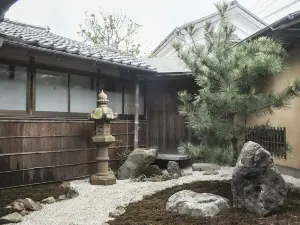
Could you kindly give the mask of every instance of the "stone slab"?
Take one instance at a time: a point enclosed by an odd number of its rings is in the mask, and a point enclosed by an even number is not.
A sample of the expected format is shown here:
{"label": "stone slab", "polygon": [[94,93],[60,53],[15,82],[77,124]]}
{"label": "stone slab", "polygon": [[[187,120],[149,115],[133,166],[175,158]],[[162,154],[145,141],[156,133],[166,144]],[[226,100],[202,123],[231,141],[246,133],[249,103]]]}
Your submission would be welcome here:
{"label": "stone slab", "polygon": [[115,175],[111,173],[112,174],[110,174],[106,176],[92,175],[90,178],[90,183],[93,185],[101,185],[105,186],[112,185],[116,184],[116,179]]}
{"label": "stone slab", "polygon": [[162,160],[174,161],[187,160],[189,159],[189,156],[185,154],[169,154],[159,153],[157,157],[157,159]]}
{"label": "stone slab", "polygon": [[115,141],[115,137],[111,135],[104,135],[102,136],[93,136],[92,139],[93,142],[99,144],[99,143],[103,143],[104,145],[104,143],[109,144]]}

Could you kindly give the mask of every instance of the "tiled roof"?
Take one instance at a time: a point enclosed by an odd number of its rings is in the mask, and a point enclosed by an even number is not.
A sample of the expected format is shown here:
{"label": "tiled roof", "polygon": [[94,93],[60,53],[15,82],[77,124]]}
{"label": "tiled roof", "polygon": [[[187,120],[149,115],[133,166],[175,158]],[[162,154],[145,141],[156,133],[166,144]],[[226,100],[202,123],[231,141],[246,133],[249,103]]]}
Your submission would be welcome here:
{"label": "tiled roof", "polygon": [[147,64],[131,55],[121,52],[117,50],[101,46],[93,45],[89,45],[85,43],[76,41],[68,38],[57,35],[51,32],[46,28],[22,23],[9,20],[6,19],[4,22],[0,23],[0,32],[1,32],[10,37],[19,38],[25,42],[29,45],[38,46],[47,49],[51,49],[57,51],[59,51],[91,58],[103,60],[144,69],[152,70],[156,70],[156,69]]}

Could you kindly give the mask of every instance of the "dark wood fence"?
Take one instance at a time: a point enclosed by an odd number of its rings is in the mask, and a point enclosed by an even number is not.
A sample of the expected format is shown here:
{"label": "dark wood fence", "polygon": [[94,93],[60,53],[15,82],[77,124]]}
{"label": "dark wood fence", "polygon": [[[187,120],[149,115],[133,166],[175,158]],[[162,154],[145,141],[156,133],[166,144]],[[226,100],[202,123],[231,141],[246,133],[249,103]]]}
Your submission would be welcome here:
{"label": "dark wood fence", "polygon": [[247,134],[245,138],[246,142],[249,141],[253,141],[259,144],[265,148],[267,150],[274,156],[280,158],[285,158],[286,160],[286,153],[288,146],[287,147],[286,136],[286,128],[284,127],[251,127],[250,129],[249,127]]}
{"label": "dark wood fence", "polygon": [[[72,179],[83,177],[92,174],[96,171],[96,149],[91,140],[93,133],[94,126],[93,122],[87,121],[31,121],[33,120],[21,121],[17,120],[13,121],[0,121],[0,188],[17,186]],[[116,138],[116,142],[111,146],[109,151],[110,157],[110,166],[114,168],[118,167],[118,161],[116,158],[116,153],[126,148],[133,149],[133,141],[134,121],[116,121],[111,124],[111,132]],[[139,143],[140,147],[145,147],[146,143],[146,121],[140,121],[139,138]]]}
{"label": "dark wood fence", "polygon": [[175,80],[159,80],[149,81],[146,88],[147,92],[146,96],[147,108],[147,144],[149,147],[153,146],[157,146],[160,153],[171,153],[176,154],[178,153],[177,148],[180,142],[190,139],[190,137],[185,125],[183,117],[179,115],[178,111],[179,103],[178,96],[178,92],[182,90],[187,90],[190,92],[194,91],[194,84],[193,80]]}

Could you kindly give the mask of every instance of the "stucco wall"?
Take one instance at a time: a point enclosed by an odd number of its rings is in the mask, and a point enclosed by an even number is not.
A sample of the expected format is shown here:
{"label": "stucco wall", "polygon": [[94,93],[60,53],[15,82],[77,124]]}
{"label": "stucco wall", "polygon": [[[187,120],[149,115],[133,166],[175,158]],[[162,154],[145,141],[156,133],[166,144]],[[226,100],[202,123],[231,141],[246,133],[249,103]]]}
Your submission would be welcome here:
{"label": "stucco wall", "polygon": [[[295,168],[300,168],[300,98],[292,99],[289,109],[283,110],[275,110],[275,113],[272,115],[258,116],[252,116],[247,118],[247,125],[257,125],[265,123],[269,118],[271,126],[278,127],[286,127],[287,135],[287,141],[293,148],[292,152],[287,156],[287,160],[282,160],[274,159],[277,164]],[[290,81],[292,81],[299,77],[300,80],[300,45],[289,52],[289,56],[287,60],[286,67],[285,71],[282,76],[279,76],[269,81],[266,88],[266,92],[274,92],[282,90],[286,85]]]}

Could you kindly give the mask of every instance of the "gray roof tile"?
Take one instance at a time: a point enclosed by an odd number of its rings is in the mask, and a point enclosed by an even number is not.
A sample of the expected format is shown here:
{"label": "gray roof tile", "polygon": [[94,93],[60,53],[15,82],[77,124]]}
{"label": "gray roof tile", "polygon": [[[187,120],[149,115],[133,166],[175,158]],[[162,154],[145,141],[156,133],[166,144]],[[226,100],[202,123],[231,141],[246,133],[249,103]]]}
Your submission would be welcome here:
{"label": "gray roof tile", "polygon": [[29,45],[38,46],[47,49],[52,49],[58,51],[66,52],[70,54],[74,54],[97,59],[101,59],[121,64],[130,65],[139,68],[147,69],[155,71],[156,69],[138,59],[133,56],[127,54],[114,49],[96,45],[90,45],[57,35],[49,31],[45,28],[33,26],[9,20],[5,20],[4,22],[0,23],[0,32],[12,37],[19,38],[23,41]]}

